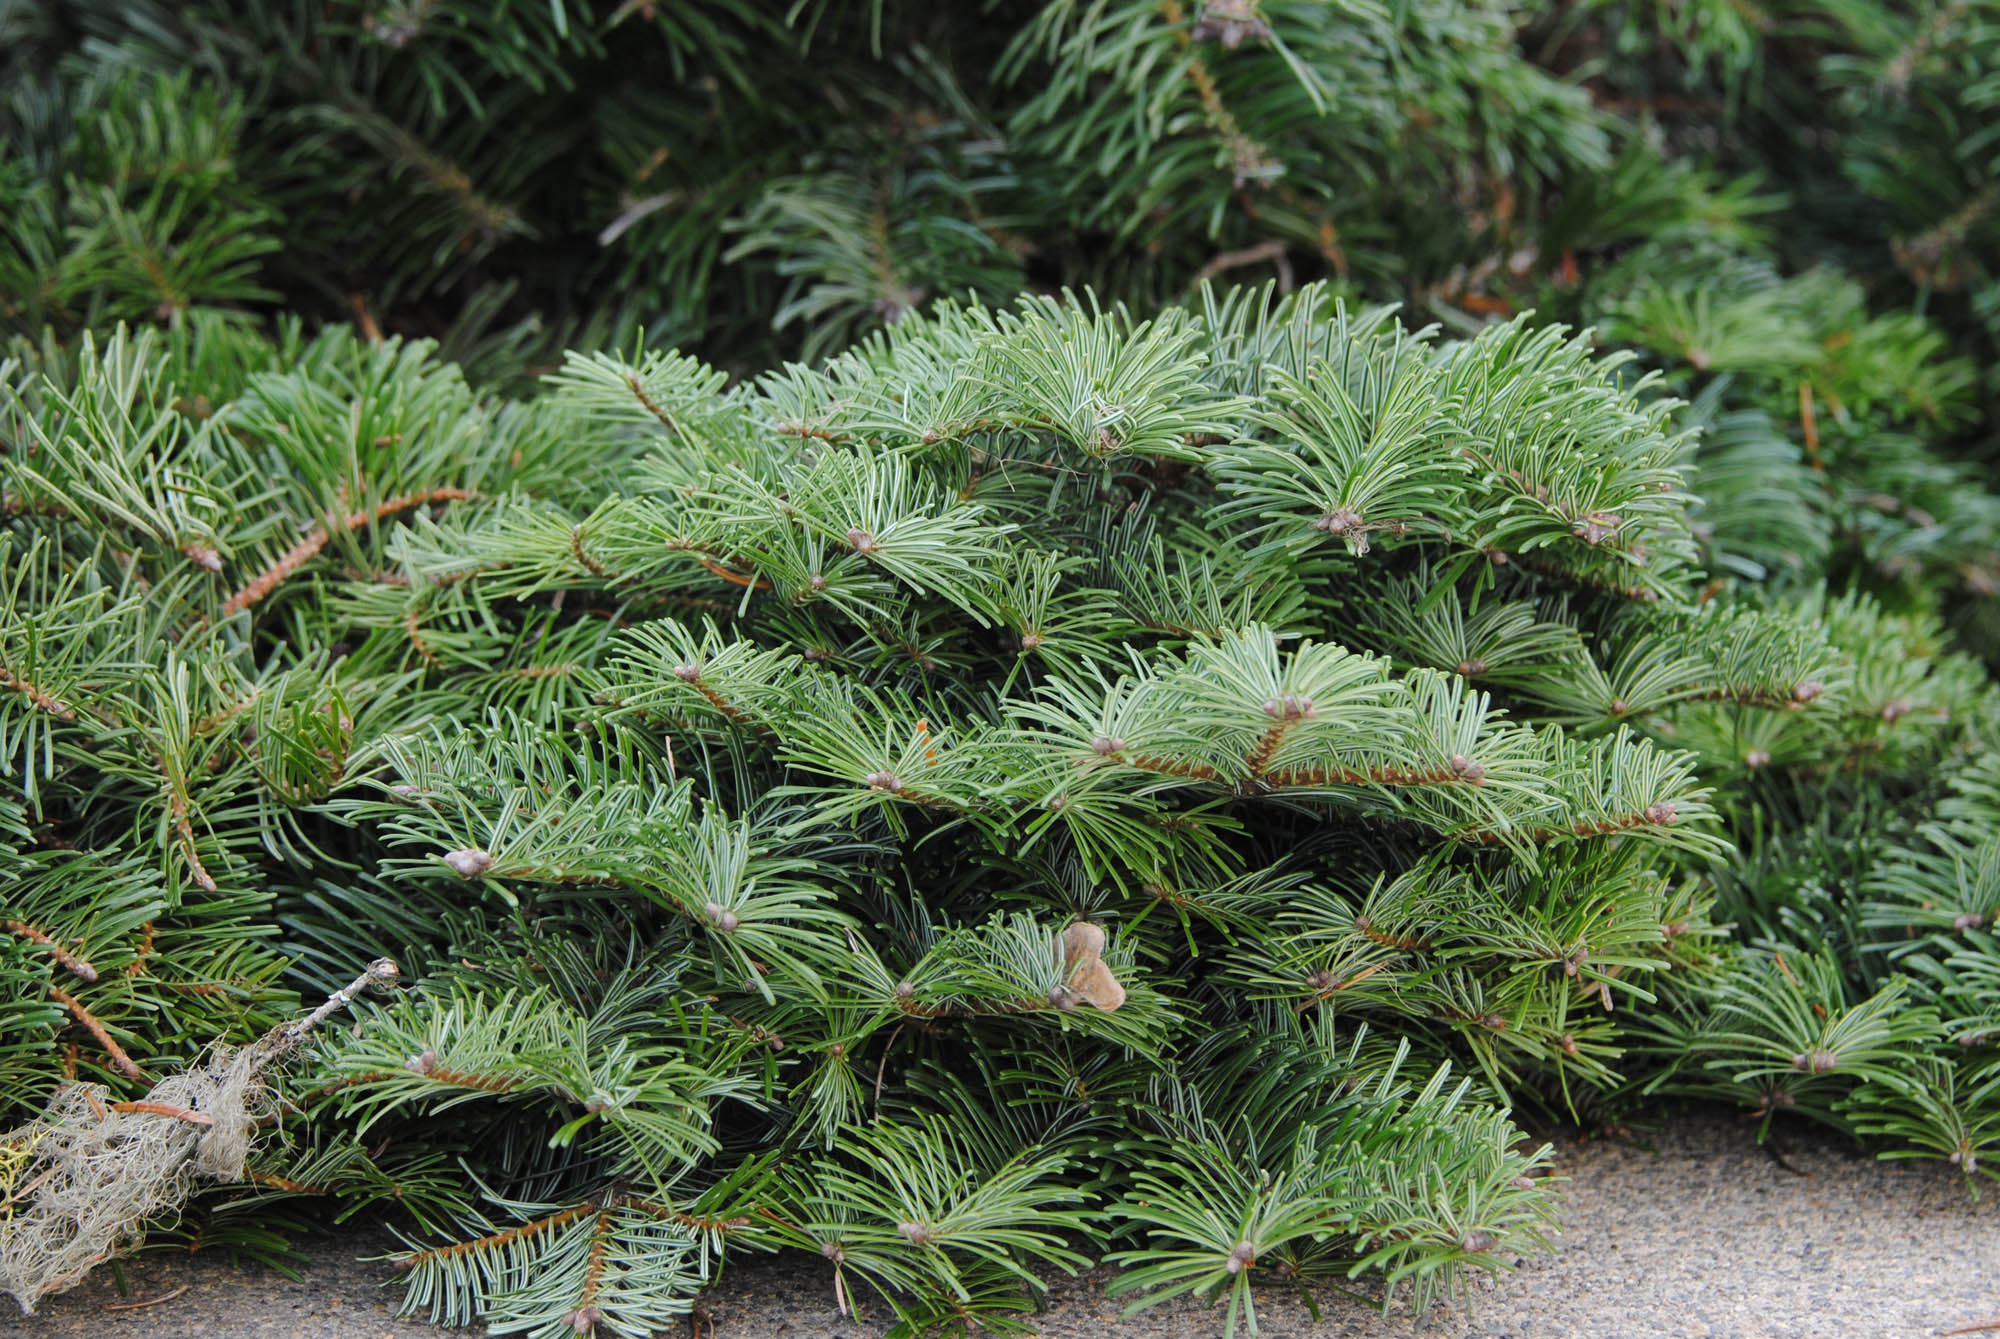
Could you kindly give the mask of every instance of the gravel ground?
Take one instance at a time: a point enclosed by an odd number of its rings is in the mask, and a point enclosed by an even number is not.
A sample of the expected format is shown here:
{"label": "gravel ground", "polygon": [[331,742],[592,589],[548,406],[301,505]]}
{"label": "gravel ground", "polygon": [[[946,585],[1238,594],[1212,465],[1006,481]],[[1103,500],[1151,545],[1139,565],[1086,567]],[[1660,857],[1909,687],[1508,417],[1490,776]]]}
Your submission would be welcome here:
{"label": "gravel ground", "polygon": [[[2000,1332],[2000,1193],[1974,1203],[1935,1163],[1872,1161],[1818,1131],[1786,1131],[1773,1153],[1754,1144],[1752,1125],[1731,1113],[1701,1109],[1666,1114],[1660,1125],[1611,1140],[1558,1143],[1558,1169],[1572,1179],[1560,1250],[1477,1288],[1472,1313],[1444,1307],[1418,1322],[1405,1309],[1380,1314],[1335,1297],[1323,1303],[1321,1321],[1275,1290],[1259,1306],[1264,1339],[1584,1339],[1858,1339]],[[360,1261],[393,1243],[368,1235],[317,1243],[300,1282],[198,1255],[149,1258],[127,1264],[131,1295],[121,1298],[106,1271],[30,1318],[0,1317],[0,1339],[193,1339],[408,1339],[440,1332],[394,1315],[385,1265]],[[799,1257],[735,1266],[708,1304],[700,1334],[718,1339],[878,1339],[885,1327],[879,1305],[862,1324],[837,1316],[822,1262]],[[1221,1334],[1221,1313],[1181,1301],[1123,1320],[1096,1273],[1057,1284],[1037,1324],[1048,1339],[1206,1339]]]}

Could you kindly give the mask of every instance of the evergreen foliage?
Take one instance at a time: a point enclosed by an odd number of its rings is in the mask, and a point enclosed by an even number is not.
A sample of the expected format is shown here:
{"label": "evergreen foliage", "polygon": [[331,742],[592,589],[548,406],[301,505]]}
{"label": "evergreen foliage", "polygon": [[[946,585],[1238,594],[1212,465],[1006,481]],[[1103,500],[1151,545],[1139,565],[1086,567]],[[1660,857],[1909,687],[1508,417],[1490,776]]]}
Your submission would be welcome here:
{"label": "evergreen foliage", "polygon": [[[155,1231],[270,1254],[287,1228],[366,1213],[398,1224],[411,1306],[532,1336],[649,1333],[745,1251],[817,1251],[840,1304],[893,1311],[898,1333],[1026,1332],[1045,1276],[1108,1257],[1136,1307],[1195,1291],[1254,1329],[1253,1282],[1337,1291],[1364,1277],[1421,1306],[1543,1244],[1560,1205],[1512,1110],[1596,1119],[1671,1092],[1835,1124],[1888,1155],[1939,1158],[1974,1188],[2000,1166],[1999,501],[1990,490],[2000,317],[1991,178],[2000,14],[1979,2],[1911,13],[1863,0],[1778,6],[1756,27],[1729,5],[1005,4],[977,13],[891,4],[0,4],[0,756],[0,1103],[24,1121],[82,1081],[133,1099],[217,1040],[243,1044],[389,954],[416,985],[300,1053],[280,1080],[291,1111],[237,1184]],[[31,1149],[0,1141],[0,1254]]]}

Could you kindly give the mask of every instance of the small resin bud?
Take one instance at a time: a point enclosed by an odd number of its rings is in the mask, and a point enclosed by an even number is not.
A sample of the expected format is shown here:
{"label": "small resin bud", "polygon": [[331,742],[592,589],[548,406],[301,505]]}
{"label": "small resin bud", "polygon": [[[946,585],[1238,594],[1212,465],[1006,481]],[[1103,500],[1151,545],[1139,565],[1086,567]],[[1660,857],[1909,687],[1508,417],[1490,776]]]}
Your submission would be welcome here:
{"label": "small resin bud", "polygon": [[1825,1049],[1816,1049],[1794,1055],[1791,1060],[1794,1069],[1815,1074],[1831,1073],[1838,1068],[1838,1057],[1833,1051]]}
{"label": "small resin bud", "polygon": [[1308,974],[1307,983],[1315,992],[1326,992],[1336,989],[1339,984],[1339,979],[1336,974],[1328,970],[1322,970]]}
{"label": "small resin bud", "polygon": [[1953,926],[1954,930],[1961,931],[1981,927],[1987,922],[1983,914],[1967,912],[1959,915],[1954,919]]}
{"label": "small resin bud", "polygon": [[1091,739],[1091,747],[1098,755],[1107,757],[1123,751],[1126,746],[1126,741],[1121,738],[1098,734]]}
{"label": "small resin bud", "polygon": [[1630,713],[1631,708],[1628,703],[1622,698],[1615,698],[1610,708],[1611,714],[1622,717]]}
{"label": "small resin bud", "polygon": [[1484,1026],[1491,1030],[1498,1031],[1506,1031],[1507,1023],[1504,1017],[1496,1013],[1488,1013],[1481,1016],[1478,1021]]}
{"label": "small resin bud", "polygon": [[1467,677],[1473,677],[1484,674],[1489,670],[1488,662],[1482,658],[1476,657],[1470,657],[1459,662],[1457,669],[1460,674]]}
{"label": "small resin bud", "polygon": [[857,553],[868,554],[876,552],[879,546],[873,535],[866,531],[858,528],[851,528],[846,534],[846,540]]}
{"label": "small resin bud", "polygon": [[1795,703],[1803,705],[1818,699],[1825,691],[1825,684],[1815,680],[1803,680],[1794,687],[1792,696]]}
{"label": "small resin bud", "polygon": [[1255,1264],[1256,1252],[1253,1243],[1245,1240],[1237,1243],[1230,1253],[1225,1265],[1225,1271],[1232,1275],[1240,1274],[1244,1269]]}
{"label": "small resin bud", "polygon": [[897,1224],[897,1233],[912,1244],[921,1246],[930,1243],[931,1233],[926,1225],[911,1221],[902,1221]]}
{"label": "small resin bud", "polygon": [[1461,1240],[1460,1245],[1463,1250],[1470,1253],[1480,1253],[1490,1251],[1498,1245],[1499,1239],[1495,1234],[1484,1229],[1474,1229],[1466,1234]]}
{"label": "small resin bud", "polygon": [[1615,512],[1603,511],[1594,511],[1585,515],[1572,531],[1589,544],[1596,545],[1616,534],[1622,522],[1620,517]]}
{"label": "small resin bud", "polygon": [[1557,1045],[1566,1055],[1574,1056],[1578,1054],[1578,1046],[1573,1036],[1567,1033],[1559,1035],[1556,1039]]}
{"label": "small resin bud", "polygon": [[1650,806],[1646,811],[1646,816],[1649,822],[1661,825],[1670,825],[1677,822],[1677,809],[1674,803],[1667,801],[1660,801]]}
{"label": "small resin bud", "polygon": [[1895,699],[1885,704],[1881,710],[1882,719],[1887,723],[1893,724],[1902,717],[1909,714],[1913,709],[1913,705],[1904,699]]}
{"label": "small resin bud", "polygon": [[823,574],[816,572],[809,577],[807,584],[810,591],[814,593],[823,592],[827,587],[828,583]]}
{"label": "small resin bud", "polygon": [[1061,812],[1067,808],[1069,802],[1067,798],[1062,796],[1055,796],[1047,801],[1045,807],[1050,812]]}
{"label": "small resin bud", "polygon": [[1668,924],[1662,928],[1664,936],[1670,939],[1679,937],[1689,933],[1692,928],[1691,922],[1684,920],[1680,920]]}
{"label": "small resin bud", "polygon": [[700,671],[698,667],[692,664],[682,664],[674,667],[671,672],[675,677],[685,682],[694,683],[700,679]]}
{"label": "small resin bud", "polygon": [[906,980],[898,983],[894,989],[894,995],[897,1000],[902,1001],[910,1000],[915,994],[913,983]]}
{"label": "small resin bud", "polygon": [[1044,642],[1039,632],[1029,631],[1023,633],[1020,638],[1020,646],[1023,651],[1031,651],[1039,648]]}
{"label": "small resin bud", "polygon": [[1214,42],[1229,50],[1235,50],[1246,41],[1263,42],[1272,38],[1272,30],[1258,11],[1254,0],[1210,0],[1189,32],[1189,40],[1198,43]]}
{"label": "small resin bud", "polygon": [[602,1322],[604,1315],[602,1309],[594,1305],[587,1305],[568,1313],[562,1318],[579,1337],[594,1334],[597,1326]]}
{"label": "small resin bud", "polygon": [[466,848],[446,853],[443,859],[454,872],[465,878],[479,878],[493,867],[495,860],[488,852],[475,848]]}
{"label": "small resin bud", "polygon": [[1771,761],[1771,756],[1767,751],[1760,749],[1752,749],[1745,754],[1745,766],[1751,770],[1756,770],[1768,765]]}
{"label": "small resin bud", "polygon": [[413,1073],[429,1076],[435,1070],[437,1058],[433,1050],[427,1049],[422,1052],[407,1059],[404,1063],[404,1068]]}
{"label": "small resin bud", "polygon": [[740,927],[740,920],[737,914],[714,901],[708,901],[704,907],[704,914],[710,922],[725,933],[732,933]]}
{"label": "small resin bud", "polygon": [[1338,536],[1346,535],[1360,530],[1364,524],[1363,518],[1357,513],[1347,508],[1338,508],[1316,519],[1312,524],[1312,528],[1329,535]]}
{"label": "small resin bud", "polygon": [[1074,1011],[1077,1007],[1077,1001],[1074,993],[1065,986],[1059,985],[1050,989],[1048,996],[1049,1003],[1060,1011],[1067,1012]]}
{"label": "small resin bud", "polygon": [[892,772],[884,770],[871,773],[862,779],[873,790],[888,792],[898,792],[903,788],[900,778]]}
{"label": "small resin bud", "polygon": [[833,1242],[828,1242],[821,1245],[820,1252],[824,1257],[837,1264],[843,1263],[845,1259],[844,1249],[840,1244]]}
{"label": "small resin bud", "polygon": [[1513,1178],[1511,1183],[1514,1188],[1525,1190],[1534,1190],[1537,1182],[1532,1178],[1524,1175]]}
{"label": "small resin bud", "polygon": [[1475,785],[1482,784],[1487,774],[1487,769],[1483,764],[1469,759],[1459,754],[1453,754],[1450,759],[1451,770],[1460,779]]}

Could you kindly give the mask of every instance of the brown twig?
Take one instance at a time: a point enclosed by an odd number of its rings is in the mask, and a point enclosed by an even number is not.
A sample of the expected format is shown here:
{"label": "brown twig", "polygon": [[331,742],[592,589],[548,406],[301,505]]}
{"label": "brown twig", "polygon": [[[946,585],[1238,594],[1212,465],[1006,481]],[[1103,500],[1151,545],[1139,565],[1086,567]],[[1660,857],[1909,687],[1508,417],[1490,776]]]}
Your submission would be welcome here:
{"label": "brown twig", "polygon": [[335,534],[355,530],[409,508],[443,501],[466,500],[473,496],[470,490],[456,487],[440,487],[387,498],[373,508],[358,510],[339,517],[331,517],[327,525],[317,526],[282,556],[240,588],[224,602],[221,611],[223,617],[230,617],[267,596],[321,550]]}
{"label": "brown twig", "polygon": [[629,372],[625,376],[626,384],[641,405],[670,432],[678,431],[678,424],[665,409],[649,396],[637,375]]}
{"label": "brown twig", "polygon": [[676,668],[673,672],[676,677],[694,689],[719,713],[736,726],[746,729],[762,729],[766,728],[728,700],[702,677],[698,665],[688,664]]}
{"label": "brown twig", "polygon": [[488,1236],[412,1252],[395,1260],[396,1269],[407,1271],[431,1260],[452,1259],[486,1248],[511,1244],[566,1225],[599,1211],[595,1202],[587,1202]]}
{"label": "brown twig", "polygon": [[190,807],[187,789],[183,780],[167,769],[164,754],[156,751],[155,758],[167,786],[171,822],[196,883],[204,892],[213,893],[218,892],[218,886],[199,856],[196,837],[189,817]]}
{"label": "brown twig", "polygon": [[67,722],[75,720],[75,710],[64,701],[44,691],[28,680],[12,673],[0,665],[0,689],[12,689],[26,696],[31,705],[61,721]]}
{"label": "brown twig", "polygon": [[1219,253],[1206,262],[1195,274],[1191,285],[1195,287],[1230,270],[1269,262],[1275,265],[1278,276],[1280,293],[1289,293],[1295,285],[1293,271],[1287,258],[1288,246],[1282,239],[1272,238],[1248,247]]}
{"label": "brown twig", "polygon": [[1374,929],[1366,916],[1357,916],[1353,922],[1354,929],[1372,942],[1403,951],[1421,951],[1430,948],[1430,941],[1414,936],[1400,936]]}
{"label": "brown twig", "polygon": [[701,566],[713,574],[733,584],[759,590],[768,590],[772,588],[772,582],[752,574],[740,573],[727,568],[708,556],[698,556],[697,560]]}
{"label": "brown twig", "polygon": [[747,1216],[719,1218],[693,1214],[633,1195],[620,1195],[616,1207],[634,1209],[697,1231],[729,1232],[751,1227],[752,1219]]}
{"label": "brown twig", "polygon": [[[1567,828],[1538,827],[1524,830],[1524,835],[1539,845],[1569,837],[1606,836],[1647,826],[1671,826],[1678,820],[1673,804],[1662,803],[1650,806],[1647,810],[1598,820],[1580,820]],[[1507,836],[1494,830],[1469,830],[1457,834],[1459,839],[1487,846],[1503,844]]]}
{"label": "brown twig", "polygon": [[406,614],[403,620],[403,627],[407,639],[422,661],[432,669],[442,668],[442,661],[433,651],[421,632],[421,614],[419,609],[412,608]]}
{"label": "brown twig", "polygon": [[383,342],[383,333],[377,321],[370,310],[363,294],[356,292],[349,295],[349,304],[355,315],[356,322],[368,343],[379,344]]}
{"label": "brown twig", "polygon": [[107,1303],[103,1309],[109,1311],[124,1311],[142,1309],[173,1300],[187,1293],[191,1288],[192,1284],[184,1284],[176,1288],[150,1299],[121,1303]]}
{"label": "brown twig", "polygon": [[1815,472],[1824,474],[1825,468],[1820,452],[1812,385],[1809,379],[1800,381],[1798,392],[1799,408],[1804,445],[1812,468]]}
{"label": "brown twig", "polygon": [[560,663],[551,665],[529,666],[499,672],[496,677],[529,680],[536,680],[569,676],[578,673],[581,667],[573,663]]}
{"label": "brown twig", "polygon": [[231,723],[258,701],[263,691],[261,685],[255,685],[242,698],[196,722],[191,732],[197,736],[211,733]]}
{"label": "brown twig", "polygon": [[73,996],[52,984],[47,987],[50,996],[88,1030],[104,1049],[116,1068],[127,1077],[136,1080],[146,1078],[145,1074],[110,1034],[103,1023]]}
{"label": "brown twig", "polygon": [[572,527],[570,547],[573,556],[579,565],[601,580],[609,580],[609,574],[604,567],[587,554],[584,545],[585,530],[583,524],[579,523]]}
{"label": "brown twig", "polygon": [[42,948],[52,959],[85,982],[96,983],[99,974],[92,964],[72,953],[45,932],[30,924],[19,920],[0,920],[1,927]]}
{"label": "brown twig", "polygon": [[153,955],[156,930],[153,920],[148,920],[142,924],[140,938],[135,950],[134,960],[125,970],[126,976],[137,976],[147,971],[146,962]]}
{"label": "brown twig", "polygon": [[[1185,13],[1179,0],[1161,0],[1160,11],[1174,31],[1174,35],[1187,61],[1186,76],[1194,88],[1206,122],[1228,150],[1237,175],[1236,185],[1240,188],[1252,177],[1263,175],[1272,165],[1263,147],[1243,131],[1238,121],[1223,101],[1213,75],[1201,57],[1194,52],[1194,37],[1186,22]],[[1256,211],[1246,198],[1238,197],[1254,219]]]}
{"label": "brown twig", "polygon": [[1200,762],[1143,755],[1126,754],[1120,759],[1129,765],[1141,770],[1188,779],[1220,783],[1225,779],[1214,767]]}
{"label": "brown twig", "polygon": [[208,1127],[215,1123],[212,1117],[192,1109],[169,1104],[149,1101],[123,1101],[110,1104],[109,1111],[124,1114],[149,1114],[178,1120],[194,1125]]}

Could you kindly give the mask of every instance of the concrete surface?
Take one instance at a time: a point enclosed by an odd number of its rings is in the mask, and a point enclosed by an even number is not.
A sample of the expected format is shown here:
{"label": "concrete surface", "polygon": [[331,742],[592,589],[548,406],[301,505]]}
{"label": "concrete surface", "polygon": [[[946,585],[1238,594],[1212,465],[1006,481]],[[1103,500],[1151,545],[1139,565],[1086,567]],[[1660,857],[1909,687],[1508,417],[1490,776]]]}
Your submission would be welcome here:
{"label": "concrete surface", "polygon": [[[1444,1308],[1419,1321],[1400,1308],[1385,1316],[1336,1297],[1322,1302],[1322,1321],[1274,1290],[1259,1306],[1263,1339],[1690,1339],[1879,1339],[1959,1333],[2000,1335],[2000,1184],[1975,1204],[1938,1163],[1873,1161],[1826,1133],[1788,1128],[1776,1140],[1783,1161],[1753,1143],[1754,1126],[1732,1113],[1702,1109],[1665,1114],[1658,1125],[1609,1140],[1558,1143],[1558,1169],[1573,1179],[1560,1250],[1477,1288],[1473,1313]],[[386,1266],[357,1261],[393,1244],[371,1234],[313,1244],[303,1283],[199,1255],[149,1257],[126,1265],[133,1295],[121,1299],[106,1271],[29,1319],[0,1314],[0,1339],[413,1339],[442,1333],[396,1316]],[[736,1265],[706,1307],[702,1339],[877,1339],[886,1327],[878,1305],[861,1324],[836,1315],[824,1262],[799,1257]],[[1057,1284],[1037,1325],[1048,1339],[1209,1339],[1221,1332],[1221,1314],[1181,1300],[1124,1320],[1094,1274]]]}

